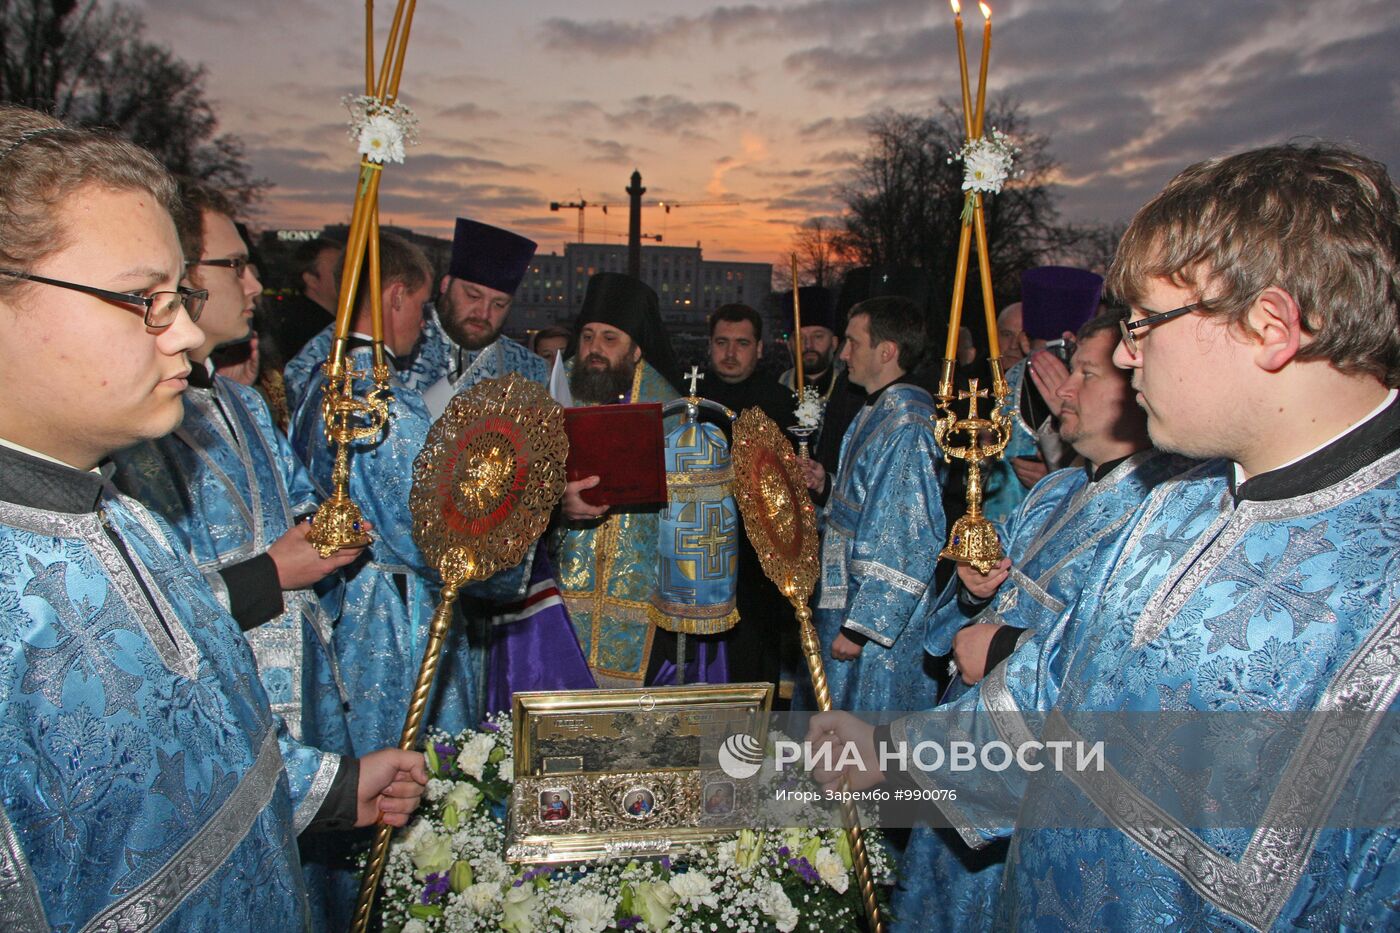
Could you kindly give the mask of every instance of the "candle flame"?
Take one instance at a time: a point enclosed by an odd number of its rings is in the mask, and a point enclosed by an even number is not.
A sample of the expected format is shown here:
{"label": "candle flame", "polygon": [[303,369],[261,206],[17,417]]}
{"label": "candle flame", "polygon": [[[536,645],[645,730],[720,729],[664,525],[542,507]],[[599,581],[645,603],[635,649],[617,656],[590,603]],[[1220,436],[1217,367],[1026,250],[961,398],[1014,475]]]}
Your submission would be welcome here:
{"label": "candle flame", "polygon": [[955,16],[960,15],[961,9],[960,5],[959,0],[950,0],[950,3]]}
{"label": "candle flame", "polygon": [[979,4],[980,10],[985,20],[989,20],[991,16],[991,9],[988,4],[979,0]]}

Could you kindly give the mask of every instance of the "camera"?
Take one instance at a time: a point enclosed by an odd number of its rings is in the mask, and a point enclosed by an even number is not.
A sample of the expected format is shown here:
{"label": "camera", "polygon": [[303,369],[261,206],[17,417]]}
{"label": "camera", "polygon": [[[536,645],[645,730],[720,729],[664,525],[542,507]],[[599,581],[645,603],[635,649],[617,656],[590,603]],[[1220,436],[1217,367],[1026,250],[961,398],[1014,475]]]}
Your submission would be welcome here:
{"label": "camera", "polygon": [[1045,345],[1045,350],[1051,353],[1063,362],[1067,368],[1074,353],[1077,348],[1076,342],[1071,338],[1063,338],[1050,341]]}

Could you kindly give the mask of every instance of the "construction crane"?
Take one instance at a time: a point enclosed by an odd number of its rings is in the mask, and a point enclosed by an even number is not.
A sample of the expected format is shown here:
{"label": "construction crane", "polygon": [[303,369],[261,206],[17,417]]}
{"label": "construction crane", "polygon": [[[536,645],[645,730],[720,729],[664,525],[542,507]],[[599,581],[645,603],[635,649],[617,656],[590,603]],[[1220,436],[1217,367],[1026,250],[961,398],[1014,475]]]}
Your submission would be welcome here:
{"label": "construction crane", "polygon": [[551,201],[549,207],[552,212],[557,212],[568,209],[578,210],[577,235],[577,242],[581,243],[585,242],[585,209],[590,208],[601,208],[606,216],[609,206],[619,206],[596,202],[589,202],[581,198],[577,201],[567,202]]}
{"label": "construction crane", "polygon": [[743,203],[743,199],[735,199],[708,201],[656,201],[656,206],[663,208],[668,215],[673,208],[690,207],[737,206]]}

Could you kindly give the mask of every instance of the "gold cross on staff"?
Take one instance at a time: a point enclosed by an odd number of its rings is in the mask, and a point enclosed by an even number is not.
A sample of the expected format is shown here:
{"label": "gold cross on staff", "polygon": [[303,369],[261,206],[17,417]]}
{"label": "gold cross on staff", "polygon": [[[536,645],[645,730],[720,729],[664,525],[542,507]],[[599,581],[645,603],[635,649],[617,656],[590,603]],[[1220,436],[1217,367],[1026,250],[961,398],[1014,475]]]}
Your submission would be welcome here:
{"label": "gold cross on staff", "polygon": [[979,389],[979,381],[975,378],[970,378],[968,384],[968,389],[959,392],[957,396],[959,400],[965,399],[969,401],[968,419],[973,420],[978,418],[977,399],[982,398],[987,398],[989,394],[987,389]]}
{"label": "gold cross on staff", "polygon": [[698,367],[693,364],[690,370],[684,377],[689,383],[689,394],[692,398],[697,396],[697,381],[701,380],[705,377],[703,373],[699,372]]}

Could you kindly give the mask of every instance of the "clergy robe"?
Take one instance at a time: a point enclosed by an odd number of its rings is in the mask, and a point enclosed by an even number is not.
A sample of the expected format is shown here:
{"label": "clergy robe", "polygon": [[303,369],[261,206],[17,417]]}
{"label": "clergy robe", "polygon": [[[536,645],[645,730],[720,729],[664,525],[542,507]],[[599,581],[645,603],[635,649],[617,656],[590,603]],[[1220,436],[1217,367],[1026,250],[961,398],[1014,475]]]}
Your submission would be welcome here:
{"label": "clergy robe", "polygon": [[[441,378],[447,367],[447,339],[436,322],[435,316],[429,315],[418,345],[397,373],[400,384],[416,391],[421,391]],[[283,372],[284,386],[289,410],[295,412],[308,390],[313,377],[319,375],[333,348],[333,325],[323,329],[304,345],[300,351],[286,363]]]}
{"label": "clergy robe", "polygon": [[[921,631],[910,625],[915,609],[930,583],[946,529],[938,474],[940,456],[933,432],[931,395],[922,388],[898,382],[871,396],[847,429],[825,511],[815,620],[824,655],[833,708],[851,710],[896,710],[928,708],[936,699],[936,681],[925,673]],[[839,661],[829,658],[830,645],[843,629],[849,639],[866,642],[856,660]]]}
{"label": "clergy robe", "polygon": [[[1093,576],[1088,564],[1104,544],[1123,534],[1136,509],[1158,483],[1189,468],[1193,461],[1149,449],[1100,468],[1093,478],[1086,468],[1069,468],[1051,473],[1038,482],[1010,520],[1003,549],[1013,563],[1009,576],[989,602],[981,603],[971,623],[1007,625],[1001,632],[1022,644],[1043,627],[1049,627],[1078,597],[1083,581]],[[913,918],[936,929],[965,930],[990,929],[1006,851],[1004,840],[978,851],[969,850],[950,830],[915,827],[903,863],[893,906],[894,916]],[[937,599],[927,593],[914,624],[924,626],[926,651],[937,658],[951,653],[954,635],[968,623],[972,602],[955,577]],[[956,675],[945,702],[966,691]]]}
{"label": "clergy robe", "polygon": [[[797,629],[791,604],[765,574],[748,535],[740,530],[735,604],[741,620],[729,634],[728,647],[729,678],[735,682],[771,682],[778,686],[784,657],[795,654]],[[729,408],[737,415],[752,407],[758,407],[783,430],[795,423],[795,397],[789,388],[757,373],[738,383],[727,383],[711,371],[701,387],[700,394]],[[732,424],[725,419],[720,425],[726,437],[732,439]]]}
{"label": "clergy robe", "polygon": [[[661,578],[660,514],[656,508],[611,511],[601,520],[566,525],[560,530],[556,546],[560,585],[578,641],[599,687],[641,686],[648,681],[649,669],[660,666],[652,682],[667,682],[674,676],[674,664],[659,662],[675,637],[657,627],[653,619]],[[723,682],[723,657],[717,646],[692,636],[686,681]],[[643,359],[638,365],[641,377],[632,401],[664,403],[680,397],[678,391]],[[703,611],[699,603],[691,604],[688,614]],[[732,611],[733,590],[727,596]]]}
{"label": "clergy robe", "polygon": [[170,529],[133,500],[104,491],[102,478],[3,448],[0,452],[0,759],[5,762],[0,830],[0,913],[8,930],[88,929],[263,930],[270,919],[289,929],[310,922],[296,848],[296,835],[348,799],[352,823],[357,763],[297,743],[270,709],[249,646]]}
{"label": "clergy robe", "polygon": [[[341,596],[338,577],[321,583],[322,598],[314,588],[282,592],[267,548],[292,527],[298,516],[313,512],[319,500],[315,487],[284,436],[274,426],[265,403],[255,390],[217,375],[201,387],[194,378],[183,398],[184,420],[171,434],[115,454],[117,486],[171,523],[216,593],[244,627],[274,712],[284,718],[295,737],[338,753],[351,751],[345,716],[345,697],[331,646],[333,622]],[[241,609],[239,603],[253,594],[272,605],[261,611]]]}
{"label": "clergy robe", "polygon": [[[952,708],[965,716],[957,725],[976,741],[1000,736],[1012,744],[1042,730],[1047,739],[1094,742],[1100,735],[1083,714],[1097,711],[1176,712],[1395,712],[1400,685],[1400,409],[1393,391],[1381,412],[1302,460],[1236,485],[1233,465],[1215,460],[1157,487],[1098,566],[1109,568],[1046,633],[1025,645]],[[1179,750],[1167,735],[1148,734],[1145,743],[1108,743],[1108,767],[1052,781],[1044,770],[1027,781],[1021,772],[963,775],[957,802],[937,804],[969,844],[1006,832],[1020,807],[999,905],[998,924],[1031,927],[1085,926],[1103,929],[1380,929],[1397,924],[1394,895],[1400,887],[1400,842],[1392,796],[1374,800],[1391,818],[1325,829],[1342,787],[1394,774],[1393,728],[1373,734],[1378,719],[1311,716],[1297,741],[1270,747],[1270,764],[1232,728],[1206,749],[1229,787],[1262,777],[1274,815],[1266,826],[1194,829],[1174,813]],[[890,729],[895,739],[946,741],[948,725],[910,716]],[[1061,815],[1091,812],[1114,828],[1062,828]],[[952,775],[910,772],[925,787],[951,785]],[[1386,750],[1367,745],[1377,735],[1392,740]],[[1144,807],[1156,812],[1153,828],[1144,828]]]}
{"label": "clergy robe", "polygon": [[[335,651],[352,700],[348,717],[355,747],[359,753],[398,743],[442,583],[436,567],[430,566],[415,543],[409,506],[415,461],[427,437],[431,419],[422,395],[400,380],[401,372],[392,366],[388,428],[377,437],[356,442],[349,457],[349,494],[373,528],[368,558],[348,569],[344,609],[335,633]],[[444,648],[425,722],[452,734],[475,726],[481,719],[482,652],[471,650],[467,627],[454,624]],[[313,478],[329,494],[335,453],[325,439],[321,405],[326,385],[324,373],[315,370],[293,418],[293,444],[309,465]],[[463,588],[463,600],[474,596],[510,600],[524,597],[527,565]],[[363,375],[355,383],[355,394],[362,398],[372,387],[373,349],[365,337],[352,338],[346,363]]]}
{"label": "clergy robe", "polygon": [[[1037,425],[1029,424],[1022,411],[1023,392],[1029,379],[1029,356],[1010,368],[1004,375],[1008,388],[1008,414],[1012,423],[1012,436],[1001,458],[987,461],[983,466],[984,497],[983,512],[988,519],[1000,527],[1009,521],[1029,492],[1014,472],[1010,460],[1017,457],[1040,457],[1040,452],[1037,443]],[[1036,391],[1032,383],[1028,389]]]}

